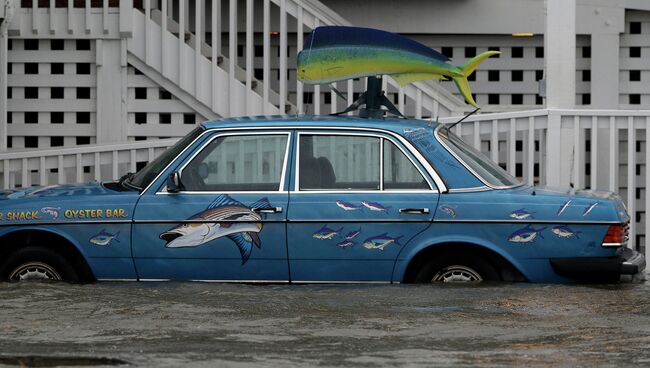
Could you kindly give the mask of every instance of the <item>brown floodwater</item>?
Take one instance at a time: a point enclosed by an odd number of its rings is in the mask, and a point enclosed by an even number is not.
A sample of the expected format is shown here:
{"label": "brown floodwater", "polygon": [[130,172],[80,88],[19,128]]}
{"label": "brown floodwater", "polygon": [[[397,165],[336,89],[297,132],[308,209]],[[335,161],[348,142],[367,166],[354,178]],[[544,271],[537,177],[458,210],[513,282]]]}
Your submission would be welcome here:
{"label": "brown floodwater", "polygon": [[431,366],[607,366],[650,365],[650,282],[613,285],[570,285],[497,284],[473,286],[389,285],[248,285],[189,283],[101,283],[86,285],[0,283],[0,365],[51,366],[216,366],[244,367],[253,364],[266,367],[307,366],[352,366],[356,367]]}

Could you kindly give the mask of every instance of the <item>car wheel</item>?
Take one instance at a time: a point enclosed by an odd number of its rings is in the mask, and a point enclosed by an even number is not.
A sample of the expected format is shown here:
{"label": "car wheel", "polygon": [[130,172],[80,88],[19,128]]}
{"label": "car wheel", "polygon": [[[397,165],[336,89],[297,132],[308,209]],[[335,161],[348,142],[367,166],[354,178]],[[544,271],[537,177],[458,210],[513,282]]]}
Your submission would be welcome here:
{"label": "car wheel", "polygon": [[79,278],[75,270],[66,259],[56,252],[44,247],[32,246],[19,249],[10,255],[5,263],[0,269],[0,274],[4,280],[15,281],[57,281],[78,282]]}
{"label": "car wheel", "polygon": [[437,257],[425,263],[417,274],[414,281],[417,283],[477,283],[490,280],[500,280],[498,274],[490,263],[469,255],[448,255]]}

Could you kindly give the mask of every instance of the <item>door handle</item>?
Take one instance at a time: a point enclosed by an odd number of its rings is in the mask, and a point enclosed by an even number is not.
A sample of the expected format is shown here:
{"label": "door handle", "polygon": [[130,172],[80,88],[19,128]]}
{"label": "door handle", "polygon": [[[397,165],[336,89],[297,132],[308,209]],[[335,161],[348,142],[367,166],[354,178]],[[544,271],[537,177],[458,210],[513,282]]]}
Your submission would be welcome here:
{"label": "door handle", "polygon": [[426,214],[430,213],[430,210],[427,208],[401,208],[403,209],[399,209],[400,214],[401,213],[408,214]]}
{"label": "door handle", "polygon": [[252,211],[258,213],[281,213],[282,211],[282,207],[260,207],[258,208],[252,208]]}

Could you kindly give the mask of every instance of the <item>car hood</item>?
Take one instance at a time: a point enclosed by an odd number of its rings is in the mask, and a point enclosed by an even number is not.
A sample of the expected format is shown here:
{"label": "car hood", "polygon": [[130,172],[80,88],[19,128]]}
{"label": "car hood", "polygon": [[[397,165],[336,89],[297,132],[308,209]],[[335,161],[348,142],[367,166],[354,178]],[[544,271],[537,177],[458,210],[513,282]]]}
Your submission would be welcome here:
{"label": "car hood", "polygon": [[89,182],[91,183],[77,184],[55,185],[32,187],[21,189],[2,191],[0,191],[0,200],[7,200],[28,199],[48,197],[66,197],[73,196],[77,197],[84,196],[95,196],[121,193],[116,191],[108,189],[101,182]]}

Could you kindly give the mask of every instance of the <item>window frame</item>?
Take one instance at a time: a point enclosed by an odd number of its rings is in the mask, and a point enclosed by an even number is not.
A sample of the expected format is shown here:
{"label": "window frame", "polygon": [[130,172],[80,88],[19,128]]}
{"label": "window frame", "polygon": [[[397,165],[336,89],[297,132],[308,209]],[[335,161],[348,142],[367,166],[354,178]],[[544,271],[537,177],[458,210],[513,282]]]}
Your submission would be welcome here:
{"label": "window frame", "polygon": [[[269,194],[287,192],[285,188],[286,178],[292,134],[290,131],[284,130],[280,131],[244,132],[246,131],[234,132],[227,132],[217,133],[210,137],[190,156],[184,161],[176,171],[177,171],[180,177],[182,177],[182,173],[186,166],[190,164],[193,160],[215,140],[223,137],[232,136],[249,136],[272,135],[282,135],[286,136],[286,144],[284,158],[278,190],[269,190],[263,191],[255,190],[233,191],[191,191],[181,190],[174,194],[248,194],[252,193]],[[165,184],[160,192],[167,193],[167,189]]]}
{"label": "window frame", "polygon": [[[392,138],[384,135],[365,132],[346,132],[334,131],[330,132],[324,131],[298,131],[295,145],[294,176],[294,185],[292,193],[313,194],[324,193],[322,194],[333,193],[384,193],[388,194],[399,193],[416,193],[420,192],[431,193],[439,193],[438,189],[433,185],[429,176],[423,172],[421,167],[405,149],[396,141]],[[339,189],[320,189],[314,190],[304,189],[300,190],[300,144],[302,135],[311,136],[315,135],[336,136],[351,136],[379,138],[379,150],[379,190],[359,190],[351,189],[347,190]],[[425,180],[430,189],[384,189],[384,141],[387,140],[397,147],[407,158]]]}

